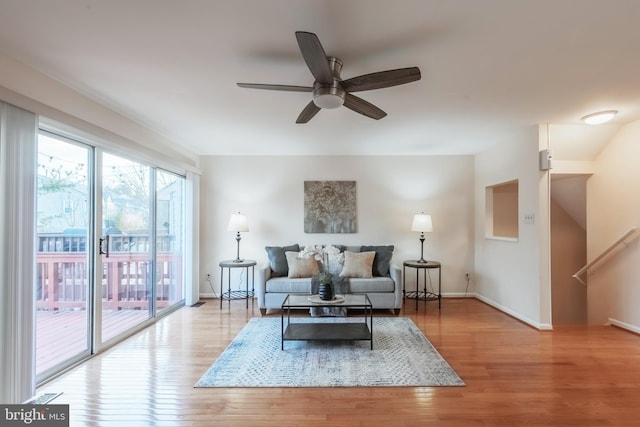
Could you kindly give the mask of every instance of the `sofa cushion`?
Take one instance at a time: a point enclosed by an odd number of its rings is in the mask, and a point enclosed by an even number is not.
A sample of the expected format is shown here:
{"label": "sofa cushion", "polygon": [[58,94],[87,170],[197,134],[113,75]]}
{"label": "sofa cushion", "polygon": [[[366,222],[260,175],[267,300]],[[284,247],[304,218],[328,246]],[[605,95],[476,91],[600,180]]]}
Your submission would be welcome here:
{"label": "sofa cushion", "polygon": [[312,278],[294,278],[292,279],[284,277],[276,277],[268,280],[266,284],[266,293],[305,293],[310,294],[312,286]]}
{"label": "sofa cushion", "polygon": [[386,277],[375,277],[366,279],[362,278],[353,278],[349,279],[350,293],[379,293],[394,292],[395,288],[395,282],[388,276]]}
{"label": "sofa cushion", "polygon": [[389,245],[387,246],[362,246],[360,252],[375,251],[375,256],[373,261],[372,272],[373,276],[388,276],[390,269],[390,263],[393,255],[394,245]]}
{"label": "sofa cushion", "polygon": [[349,251],[344,252],[345,257],[344,266],[340,274],[341,277],[360,278],[372,278],[372,270],[373,260],[375,256],[375,251],[357,253]]}
{"label": "sofa cushion", "polygon": [[308,278],[319,275],[320,272],[318,263],[314,257],[299,257],[299,252],[286,251],[285,254],[288,266],[288,278]]}
{"label": "sofa cushion", "polygon": [[268,255],[270,266],[272,272],[271,276],[275,277],[288,276],[288,265],[285,253],[287,251],[299,252],[299,244],[293,244],[293,245],[282,247],[276,247],[266,246],[265,249]]}

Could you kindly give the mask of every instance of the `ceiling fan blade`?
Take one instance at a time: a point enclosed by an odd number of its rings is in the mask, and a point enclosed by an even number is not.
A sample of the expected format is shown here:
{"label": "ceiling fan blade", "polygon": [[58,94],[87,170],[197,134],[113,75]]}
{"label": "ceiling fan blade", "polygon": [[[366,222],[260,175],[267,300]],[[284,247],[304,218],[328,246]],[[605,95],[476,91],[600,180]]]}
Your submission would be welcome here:
{"label": "ceiling fan blade", "polygon": [[389,87],[409,83],[415,81],[420,80],[421,74],[418,67],[410,67],[373,73],[354,77],[343,81],[341,85],[345,91],[350,92],[364,91]]}
{"label": "ceiling fan blade", "polygon": [[378,120],[386,116],[388,114],[382,110],[369,102],[348,93],[347,93],[345,97],[344,106],[356,112],[371,118]]}
{"label": "ceiling fan blade", "polygon": [[308,67],[317,82],[330,84],[333,80],[333,75],[325,52],[316,34],[308,32],[298,31],[295,34],[303,57]]}
{"label": "ceiling fan blade", "polygon": [[285,91],[304,92],[313,92],[313,87],[302,86],[286,85],[264,84],[242,83],[237,83],[238,86],[244,88],[258,89],[271,90]]}
{"label": "ceiling fan blade", "polygon": [[311,119],[320,111],[320,107],[317,107],[313,101],[311,101],[302,111],[298,117],[296,121],[296,123],[301,124],[306,123]]}

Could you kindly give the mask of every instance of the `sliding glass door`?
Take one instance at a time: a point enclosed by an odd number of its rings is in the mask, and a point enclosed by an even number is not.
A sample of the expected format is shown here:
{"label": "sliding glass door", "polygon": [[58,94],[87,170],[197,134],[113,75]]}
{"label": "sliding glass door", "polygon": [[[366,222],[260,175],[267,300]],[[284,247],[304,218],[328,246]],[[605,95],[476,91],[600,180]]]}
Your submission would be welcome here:
{"label": "sliding glass door", "polygon": [[91,286],[91,237],[92,199],[91,160],[93,151],[91,147],[46,134],[40,134],[38,141],[37,198],[36,228],[37,236],[35,303],[36,311],[36,374],[39,378],[61,366],[90,354]]}
{"label": "sliding glass door", "polygon": [[179,303],[184,299],[185,178],[85,144],[47,132],[41,132],[38,141],[37,243],[36,316],[36,375],[39,382],[54,373],[128,335],[137,327]]}
{"label": "sliding glass door", "polygon": [[165,171],[157,170],[156,175],[156,294],[156,307],[159,312],[184,299],[183,262],[185,225],[184,221],[185,201],[184,195],[185,181],[183,177]]}
{"label": "sliding glass door", "polygon": [[107,341],[153,316],[152,307],[153,279],[152,268],[153,238],[152,233],[151,168],[131,160],[108,153],[102,153],[101,179],[102,211],[100,224],[102,224],[101,249],[102,274],[100,286],[102,322],[102,342]]}

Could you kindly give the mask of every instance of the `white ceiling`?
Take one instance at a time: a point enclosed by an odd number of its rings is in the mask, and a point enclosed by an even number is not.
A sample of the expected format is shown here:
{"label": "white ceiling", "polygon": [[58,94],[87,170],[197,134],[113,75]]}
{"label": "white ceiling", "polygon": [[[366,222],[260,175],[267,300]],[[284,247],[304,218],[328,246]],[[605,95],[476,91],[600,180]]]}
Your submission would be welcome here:
{"label": "white ceiling", "polygon": [[[604,137],[623,124],[640,118],[640,1],[634,0],[394,0],[270,0],[101,0],[0,0],[0,53],[24,63],[160,133],[198,154],[365,154],[471,154],[511,138],[538,123],[553,123],[558,131],[556,154],[563,151],[564,138],[573,144],[567,156],[587,157],[597,153]],[[423,79],[415,83],[357,94],[388,112],[388,117],[376,122],[344,108],[322,111],[306,125],[295,125],[296,116],[310,100],[310,93],[266,91],[238,88],[236,82],[272,83],[310,86],[314,82],[299,52],[294,33],[297,29],[317,33],[328,55],[339,57],[344,63],[342,78],[395,68],[419,66]],[[580,116],[606,108],[620,111],[609,131],[596,134],[579,123]]]}

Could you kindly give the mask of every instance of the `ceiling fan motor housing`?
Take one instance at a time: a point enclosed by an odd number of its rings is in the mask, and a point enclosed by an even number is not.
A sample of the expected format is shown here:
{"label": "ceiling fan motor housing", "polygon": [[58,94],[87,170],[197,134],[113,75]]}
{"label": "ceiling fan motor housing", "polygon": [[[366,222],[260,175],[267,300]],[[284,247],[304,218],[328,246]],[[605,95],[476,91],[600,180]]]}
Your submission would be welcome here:
{"label": "ceiling fan motor housing", "polygon": [[343,64],[342,61],[334,57],[327,57],[328,62],[333,74],[332,80],[330,83],[317,81],[314,83],[313,96],[313,101],[316,106],[325,109],[333,109],[342,106],[344,102],[346,93],[341,85],[340,73]]}

